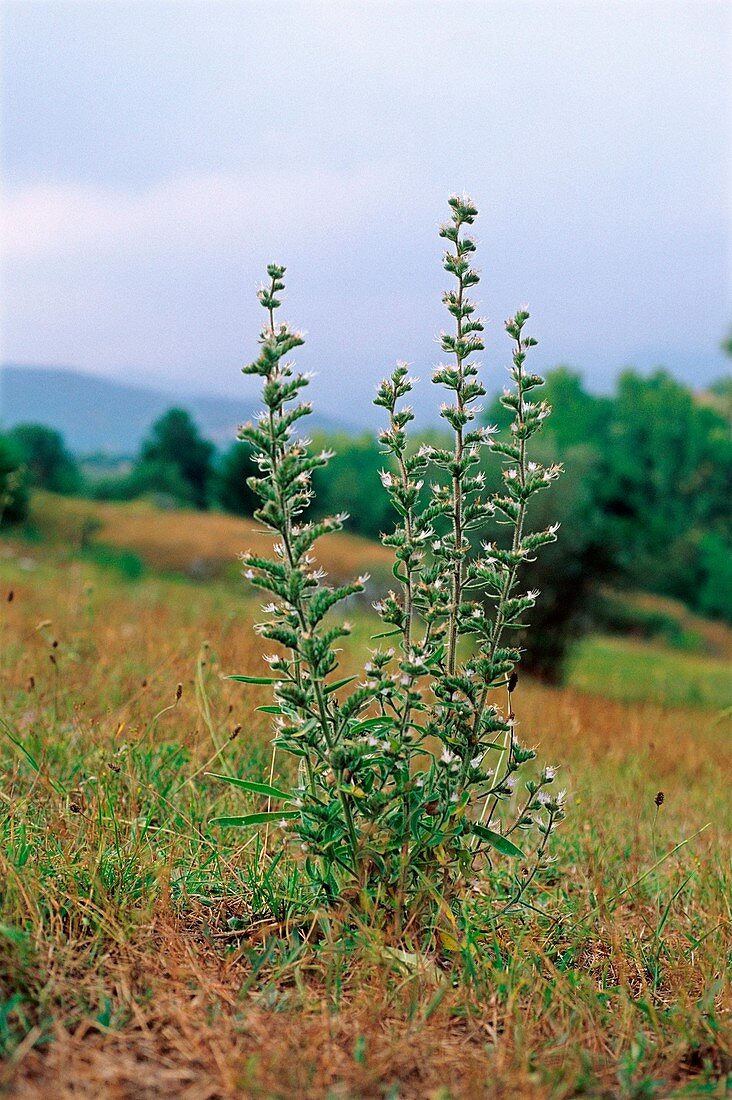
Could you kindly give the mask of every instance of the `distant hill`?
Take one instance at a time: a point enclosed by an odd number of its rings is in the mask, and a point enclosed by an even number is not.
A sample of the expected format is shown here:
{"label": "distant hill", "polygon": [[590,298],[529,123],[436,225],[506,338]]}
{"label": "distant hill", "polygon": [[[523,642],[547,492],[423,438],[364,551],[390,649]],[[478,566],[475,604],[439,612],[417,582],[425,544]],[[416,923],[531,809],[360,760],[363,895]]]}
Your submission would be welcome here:
{"label": "distant hill", "polygon": [[[78,454],[104,453],[111,455],[129,455],[134,453],[153,422],[171,406],[187,408],[203,434],[219,447],[227,447],[235,438],[237,426],[252,414],[246,403],[223,397],[177,395],[137,385],[122,383],[71,369],[7,365],[0,368],[0,426],[7,428],[22,422],[42,423],[61,431],[70,449]],[[312,417],[311,426],[336,430],[341,426],[321,418]]]}

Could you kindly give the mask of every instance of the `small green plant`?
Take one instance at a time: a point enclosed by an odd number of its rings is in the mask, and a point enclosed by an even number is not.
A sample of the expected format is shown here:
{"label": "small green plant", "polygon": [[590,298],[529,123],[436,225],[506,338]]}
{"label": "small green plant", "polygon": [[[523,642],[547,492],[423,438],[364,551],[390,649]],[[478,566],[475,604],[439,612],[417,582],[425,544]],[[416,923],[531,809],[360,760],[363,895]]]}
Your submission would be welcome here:
{"label": "small green plant", "polygon": [[[348,623],[332,619],[333,608],[365,588],[366,576],[336,589],[328,585],[312,554],[316,540],[341,528],[347,516],[308,521],[312,472],[328,465],[329,453],[312,454],[293,429],[312,407],[298,398],[309,382],[287,359],[304,337],[276,319],[286,269],[272,264],[259,298],[269,317],[260,337],[260,357],[243,371],[261,377],[264,412],[241,429],[260,471],[249,483],[262,501],[255,518],[276,535],[273,558],[244,553],[247,579],[270,596],[257,631],[279,649],[267,656],[271,677],[235,676],[239,681],[272,685],[275,746],[298,760],[295,788],[228,779],[269,802],[267,811],[216,819],[220,826],[278,825],[301,858],[315,897],[323,904],[349,899],[371,920],[381,917],[400,937],[448,927],[461,900],[475,887],[505,912],[521,904],[528,886],[547,862],[547,840],[564,815],[563,793],[553,793],[555,768],[530,769],[521,789],[517,781],[537,755],[518,741],[514,701],[520,650],[508,640],[539,595],[520,588],[520,567],[555,537],[557,524],[536,532],[526,529],[527,504],[561,472],[529,459],[529,443],[551,410],[533,397],[543,378],[526,370],[526,357],[537,341],[523,332],[530,314],[522,308],[505,326],[513,345],[510,386],[501,399],[512,414],[509,439],[476,422],[483,394],[475,357],[483,348],[483,325],[467,292],[480,280],[470,261],[476,246],[466,232],[478,214],[469,198],[452,196],[450,221],[440,230],[448,245],[443,264],[455,283],[443,296],[454,328],[440,337],[447,360],[435,370],[432,381],[450,392],[440,411],[450,430],[451,446],[410,448],[407,430],[414,414],[403,402],[415,383],[402,363],[379,388],[375,403],[387,411],[388,425],[379,437],[389,464],[380,477],[398,516],[395,528],[382,539],[393,550],[396,587],[374,605],[385,627],[360,676],[339,677],[339,641],[351,631]],[[503,490],[488,497],[478,465],[485,446],[503,459]],[[485,539],[489,523],[497,532]]]}

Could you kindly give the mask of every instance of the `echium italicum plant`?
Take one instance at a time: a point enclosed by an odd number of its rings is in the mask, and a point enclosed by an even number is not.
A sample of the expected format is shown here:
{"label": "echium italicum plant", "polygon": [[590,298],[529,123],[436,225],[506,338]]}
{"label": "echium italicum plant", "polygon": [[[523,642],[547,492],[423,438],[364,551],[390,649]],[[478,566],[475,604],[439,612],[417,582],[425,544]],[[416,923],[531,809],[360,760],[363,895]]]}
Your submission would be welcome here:
{"label": "echium italicum plant", "polygon": [[[286,269],[272,264],[259,298],[267,314],[258,358],[243,371],[261,377],[264,410],[239,433],[251,446],[260,472],[248,482],[262,500],[255,518],[276,536],[272,558],[244,553],[246,577],[269,597],[256,631],[278,648],[267,656],[271,677],[237,676],[242,681],[272,685],[275,747],[298,760],[294,787],[286,789],[257,781],[237,780],[236,784],[267,800],[267,809],[240,817],[216,819],[220,825],[274,825],[302,862],[316,902],[326,905],[348,899],[371,919],[380,915],[398,934],[427,933],[454,919],[471,890],[477,890],[501,913],[523,904],[526,889],[549,860],[546,842],[564,815],[564,793],[554,793],[555,768],[537,768],[535,751],[518,740],[515,698],[520,651],[509,639],[539,595],[521,588],[521,568],[542,546],[556,539],[557,525],[531,532],[526,523],[528,502],[561,472],[530,459],[530,442],[551,410],[533,395],[544,380],[526,368],[527,354],[537,341],[524,333],[529,314],[522,308],[504,326],[513,344],[510,385],[501,400],[514,413],[509,438],[497,439],[497,429],[479,424],[481,385],[476,355],[483,350],[483,324],[468,293],[480,280],[470,261],[476,247],[468,232],[478,213],[468,197],[451,197],[449,221],[440,231],[447,244],[443,265],[454,283],[444,296],[452,327],[440,337],[445,360],[431,379],[449,393],[439,412],[450,430],[451,445],[410,447],[411,408],[403,402],[416,382],[401,363],[381,385],[374,403],[386,411],[389,423],[380,436],[387,462],[381,478],[397,515],[395,528],[381,537],[393,551],[396,586],[374,605],[384,624],[360,676],[339,677],[339,643],[351,627],[331,615],[337,605],[365,589],[366,575],[338,588],[328,584],[314,557],[315,541],[342,528],[347,516],[309,520],[312,471],[328,465],[329,452],[313,453],[295,425],[312,410],[299,396],[310,380],[287,359],[304,338],[277,317]],[[503,460],[502,489],[489,495],[479,465],[485,447]]]}

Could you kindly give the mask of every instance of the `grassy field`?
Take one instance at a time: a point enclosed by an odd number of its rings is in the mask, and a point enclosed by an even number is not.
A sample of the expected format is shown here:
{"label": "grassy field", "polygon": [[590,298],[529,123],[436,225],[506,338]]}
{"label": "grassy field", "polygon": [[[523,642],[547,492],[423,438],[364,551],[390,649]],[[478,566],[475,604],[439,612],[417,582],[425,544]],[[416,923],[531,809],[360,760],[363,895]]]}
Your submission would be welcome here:
{"label": "grassy field", "polygon": [[[123,556],[100,565],[98,550],[68,551],[70,504],[37,513],[38,542],[0,540],[0,1058],[0,1087],[16,1097],[355,1097],[624,1097],[725,1096],[732,1087],[729,974],[731,917],[728,682],[722,662],[615,640],[591,639],[577,652],[568,688],[554,690],[522,679],[514,697],[522,739],[538,745],[541,757],[560,764],[570,810],[555,843],[556,875],[535,910],[488,936],[417,962],[396,956],[374,935],[312,915],[317,934],[308,947],[287,927],[287,913],[272,913],[262,879],[275,843],[207,826],[213,815],[251,805],[204,775],[211,768],[253,778],[268,774],[271,758],[266,716],[253,710],[266,696],[223,679],[223,675],[262,668],[251,624],[255,606],[227,573],[226,558],[252,542],[235,519],[223,543],[223,517],[205,517],[195,538],[185,517],[156,519],[158,534],[120,535],[133,510],[108,513],[102,542],[143,562],[141,576]],[[223,562],[206,585],[152,571],[180,569],[195,543]],[[363,569],[368,545],[344,538],[332,549],[331,570]],[[368,619],[361,613],[358,635],[368,635]],[[660,789],[666,796],[658,814],[653,799]]]}

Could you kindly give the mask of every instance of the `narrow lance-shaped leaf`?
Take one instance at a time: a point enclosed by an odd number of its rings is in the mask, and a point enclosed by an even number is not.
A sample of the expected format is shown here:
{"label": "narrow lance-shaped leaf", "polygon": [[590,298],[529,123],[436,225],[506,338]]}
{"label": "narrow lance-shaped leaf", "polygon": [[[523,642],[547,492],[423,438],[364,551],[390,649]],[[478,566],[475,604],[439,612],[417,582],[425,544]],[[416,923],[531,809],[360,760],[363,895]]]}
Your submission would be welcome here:
{"label": "narrow lance-shaped leaf", "polygon": [[244,780],[238,778],[217,773],[205,772],[207,776],[217,779],[250,792],[274,798],[283,799],[291,799],[291,795],[284,791],[268,784]]}
{"label": "narrow lance-shaped leaf", "polygon": [[211,819],[209,823],[223,827],[243,827],[284,820],[290,820],[299,817],[299,813],[295,811],[264,811],[241,816],[224,816]]}

